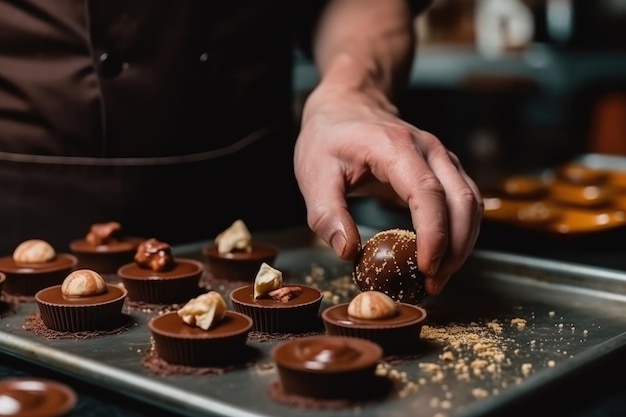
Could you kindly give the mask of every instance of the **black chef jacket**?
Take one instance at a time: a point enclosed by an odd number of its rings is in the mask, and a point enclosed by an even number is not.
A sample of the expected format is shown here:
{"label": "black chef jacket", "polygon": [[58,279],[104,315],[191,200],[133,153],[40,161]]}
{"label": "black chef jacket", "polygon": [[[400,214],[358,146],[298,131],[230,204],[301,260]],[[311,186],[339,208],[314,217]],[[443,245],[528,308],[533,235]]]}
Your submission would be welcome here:
{"label": "black chef jacket", "polygon": [[236,219],[243,219],[252,231],[306,223],[304,206],[293,176],[292,153],[296,130],[292,96],[292,56],[296,44],[307,50],[305,39],[325,1],[253,0],[226,1],[188,0],[0,0],[0,254],[7,253],[26,238],[42,238],[64,251],[71,239],[84,236],[93,222],[120,221],[127,233],[177,243],[210,239]]}

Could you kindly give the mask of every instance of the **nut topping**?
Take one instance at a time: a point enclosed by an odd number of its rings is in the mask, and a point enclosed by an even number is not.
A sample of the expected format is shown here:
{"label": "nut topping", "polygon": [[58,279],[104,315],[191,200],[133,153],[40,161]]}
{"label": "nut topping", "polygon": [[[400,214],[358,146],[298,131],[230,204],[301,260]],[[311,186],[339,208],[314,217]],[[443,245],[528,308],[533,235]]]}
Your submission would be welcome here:
{"label": "nut topping", "polygon": [[87,243],[93,246],[99,246],[105,244],[110,243],[118,239],[121,233],[121,224],[117,222],[111,221],[113,222],[101,223],[97,223],[92,225],[88,234],[87,234],[85,239]]}
{"label": "nut topping", "polygon": [[302,292],[302,288],[297,286],[283,286],[283,287],[273,290],[268,293],[268,296],[273,299],[278,301],[285,302],[289,301],[299,296]]}
{"label": "nut topping", "polygon": [[70,273],[64,280],[61,287],[62,294],[68,297],[82,297],[98,295],[106,292],[106,283],[103,277],[95,271],[88,269],[79,269]]}
{"label": "nut topping", "polygon": [[250,252],[251,250],[251,235],[245,223],[241,220],[236,220],[232,225],[217,235],[214,241],[218,248],[218,253],[223,254],[229,253],[236,250]]}
{"label": "nut topping", "polygon": [[254,299],[258,299],[267,296],[271,291],[279,289],[283,286],[283,279],[282,272],[272,267],[266,263],[262,263],[256,276],[254,283]]}
{"label": "nut topping", "polygon": [[397,306],[394,300],[390,297],[382,292],[371,290],[359,293],[352,299],[348,305],[347,311],[349,316],[361,319],[372,319],[372,320],[388,318],[394,316],[397,312]]}
{"label": "nut topping", "polygon": [[184,322],[190,325],[199,327],[207,331],[212,325],[222,319],[226,310],[227,306],[225,301],[221,294],[215,291],[210,291],[190,300],[181,308],[177,312]]}
{"label": "nut topping", "polygon": [[175,262],[170,245],[166,243],[159,241],[154,237],[143,242],[138,247],[134,259],[137,265],[145,269],[151,269],[152,271],[159,272],[170,270],[174,268]]}
{"label": "nut topping", "polygon": [[52,261],[56,255],[54,248],[46,241],[39,239],[31,239],[23,242],[13,251],[13,260],[17,263],[27,264],[42,263]]}

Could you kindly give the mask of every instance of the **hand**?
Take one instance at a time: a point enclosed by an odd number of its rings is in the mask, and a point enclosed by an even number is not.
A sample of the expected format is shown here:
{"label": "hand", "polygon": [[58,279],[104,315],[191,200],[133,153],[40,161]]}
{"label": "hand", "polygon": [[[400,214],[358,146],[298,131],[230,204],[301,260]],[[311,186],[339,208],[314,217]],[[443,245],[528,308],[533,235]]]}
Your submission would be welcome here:
{"label": "hand", "polygon": [[301,131],[296,143],[294,160],[296,177],[307,207],[309,227],[329,244],[340,258],[353,261],[359,250],[361,241],[355,222],[348,209],[347,196],[355,191],[376,183],[389,186],[408,207],[417,236],[417,256],[419,269],[427,276],[426,289],[429,294],[439,294],[450,277],[462,266],[475,244],[478,235],[483,212],[483,201],[477,186],[465,172],[456,156],[445,147],[438,138],[399,119],[397,110],[382,93],[376,90],[357,89],[321,83],[308,97],[303,111]]}

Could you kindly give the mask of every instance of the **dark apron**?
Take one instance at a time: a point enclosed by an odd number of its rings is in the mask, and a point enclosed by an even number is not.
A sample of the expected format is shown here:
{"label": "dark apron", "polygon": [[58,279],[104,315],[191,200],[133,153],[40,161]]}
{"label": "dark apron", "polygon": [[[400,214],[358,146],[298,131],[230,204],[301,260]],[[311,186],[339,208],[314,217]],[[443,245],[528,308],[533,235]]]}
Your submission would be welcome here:
{"label": "dark apron", "polygon": [[119,159],[44,157],[0,153],[0,188],[2,195],[0,202],[0,254],[10,254],[20,242],[28,238],[46,239],[59,251],[68,249],[69,240],[84,236],[93,222],[120,221],[128,235],[151,237],[174,244],[213,239],[217,233],[237,219],[243,219],[253,232],[306,224],[305,209],[294,179],[289,148],[270,153],[267,144],[270,138],[261,138],[257,138],[236,153],[221,156],[219,151],[168,158],[142,159]]}
{"label": "dark apron", "polygon": [[295,135],[291,90],[293,40],[290,19],[281,14],[290,3],[284,0],[244,0],[236,2],[145,0],[26,0],[19,2],[0,0],[0,254],[8,254],[26,238],[44,238],[63,251],[71,239],[84,236],[93,222],[120,221],[128,234],[157,238],[172,244],[210,239],[239,217],[253,231],[306,222],[301,196],[296,187],[292,164]]}

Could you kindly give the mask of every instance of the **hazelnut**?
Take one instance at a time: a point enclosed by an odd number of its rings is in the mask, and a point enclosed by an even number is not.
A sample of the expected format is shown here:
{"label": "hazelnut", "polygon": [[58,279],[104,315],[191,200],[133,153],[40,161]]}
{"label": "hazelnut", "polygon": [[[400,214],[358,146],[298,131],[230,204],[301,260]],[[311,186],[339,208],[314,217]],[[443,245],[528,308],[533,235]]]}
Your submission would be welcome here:
{"label": "hazelnut", "polygon": [[27,264],[48,262],[54,259],[56,255],[54,248],[46,241],[39,239],[31,239],[23,242],[13,251],[13,260],[17,263],[22,263]]}
{"label": "hazelnut", "polygon": [[184,322],[190,325],[199,327],[207,331],[214,323],[222,319],[226,310],[227,306],[225,301],[221,294],[215,291],[210,291],[190,300],[181,308],[177,312],[178,316],[182,318]]}
{"label": "hazelnut", "polygon": [[109,243],[116,240],[121,233],[121,224],[117,222],[112,221],[105,223],[97,223],[92,225],[88,234],[87,234],[85,239],[87,243],[93,246],[97,246]]}
{"label": "hazelnut", "polygon": [[218,253],[223,254],[232,252],[236,250],[241,251],[251,251],[251,235],[245,223],[241,220],[236,220],[233,224],[215,237],[215,243],[218,247]]}
{"label": "hazelnut", "polygon": [[176,263],[175,262],[170,245],[164,242],[159,241],[156,239],[152,238],[142,242],[138,247],[134,259],[137,265],[145,269],[150,269],[153,271],[158,272],[170,270],[174,268]]}
{"label": "hazelnut", "polygon": [[70,273],[64,280],[61,287],[62,294],[69,297],[82,297],[98,295],[106,292],[106,283],[103,277],[98,273],[89,269],[79,269]]}
{"label": "hazelnut", "polygon": [[268,295],[271,291],[279,289],[283,286],[283,281],[282,272],[272,267],[266,263],[262,263],[255,278],[254,285],[254,300]]}
{"label": "hazelnut", "polygon": [[382,319],[394,316],[397,312],[397,306],[395,301],[387,295],[378,291],[373,290],[362,292],[356,295],[350,302],[347,309],[348,315],[351,317],[362,319]]}

